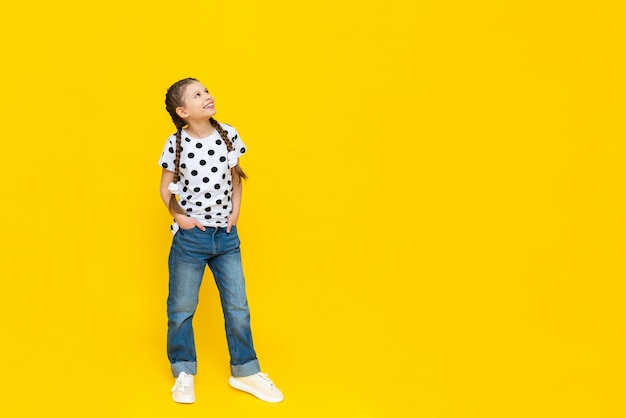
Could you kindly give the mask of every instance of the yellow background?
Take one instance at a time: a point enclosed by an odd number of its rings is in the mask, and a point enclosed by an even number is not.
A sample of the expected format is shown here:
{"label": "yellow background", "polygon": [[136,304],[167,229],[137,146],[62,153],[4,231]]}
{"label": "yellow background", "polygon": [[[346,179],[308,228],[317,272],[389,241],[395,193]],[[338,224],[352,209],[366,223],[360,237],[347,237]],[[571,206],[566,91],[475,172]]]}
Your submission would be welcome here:
{"label": "yellow background", "polygon": [[[4,5],[0,25],[2,48],[1,126],[3,179],[1,277],[1,417],[81,416],[87,417],[236,416],[309,417],[332,416],[391,417],[625,417],[625,256],[624,144],[626,7],[622,1],[467,0],[435,1],[346,1],[138,2],[114,0],[103,2],[13,2]],[[219,120],[235,125],[251,151],[241,162],[251,178],[245,185],[240,230],[256,346],[262,365],[287,396],[283,404],[269,405],[227,387],[228,357],[217,293],[208,275],[195,322],[199,354],[198,402],[190,407],[174,404],[169,395],[172,380],[165,353],[168,232],[169,217],[158,195],[160,151],[173,126],[162,105],[165,91],[172,82],[188,76],[198,77],[215,94]]]}

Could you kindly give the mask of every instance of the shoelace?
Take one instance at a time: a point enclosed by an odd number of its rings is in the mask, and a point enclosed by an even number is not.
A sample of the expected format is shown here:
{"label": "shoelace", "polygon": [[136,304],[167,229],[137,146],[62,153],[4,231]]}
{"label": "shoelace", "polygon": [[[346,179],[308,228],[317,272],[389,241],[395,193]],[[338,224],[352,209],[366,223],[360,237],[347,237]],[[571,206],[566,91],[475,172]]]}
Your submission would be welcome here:
{"label": "shoelace", "polygon": [[261,380],[265,386],[269,387],[273,385],[273,381],[269,378],[267,374],[262,372],[260,372],[257,374],[261,379]]}
{"label": "shoelace", "polygon": [[181,392],[184,391],[185,386],[186,387],[192,387],[192,377],[189,375],[181,373],[177,379],[175,383],[175,384],[171,390],[174,391],[176,390]]}

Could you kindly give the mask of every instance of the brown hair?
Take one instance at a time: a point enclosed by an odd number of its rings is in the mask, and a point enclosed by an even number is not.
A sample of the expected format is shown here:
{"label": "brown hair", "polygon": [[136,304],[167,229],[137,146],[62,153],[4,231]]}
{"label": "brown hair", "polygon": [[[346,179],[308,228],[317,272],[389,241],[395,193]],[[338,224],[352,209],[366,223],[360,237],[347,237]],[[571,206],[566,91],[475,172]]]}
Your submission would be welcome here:
{"label": "brown hair", "polygon": [[[183,127],[187,124],[176,112],[176,108],[184,105],[184,93],[187,85],[198,80],[193,78],[186,78],[176,82],[167,90],[165,98],[165,107],[177,129],[176,136],[174,169],[174,183],[180,182],[180,157],[182,150],[181,139]],[[233,151],[233,145],[226,132],[214,118],[210,118],[210,123],[218,132],[227,147],[228,152]],[[245,173],[238,164],[230,170],[234,181],[239,182],[243,179],[248,179]],[[169,204],[169,209],[171,213],[179,213],[184,214],[185,212],[177,202],[176,195],[172,193]]]}
{"label": "brown hair", "polygon": [[[219,122],[213,118],[210,118],[210,122],[212,126],[216,129],[225,143],[227,147],[228,152],[232,152],[234,148],[232,142],[228,137],[226,132],[221,126]],[[235,180],[238,184],[242,179],[247,179],[247,176],[238,163],[237,165],[230,170],[233,176],[233,180]]]}

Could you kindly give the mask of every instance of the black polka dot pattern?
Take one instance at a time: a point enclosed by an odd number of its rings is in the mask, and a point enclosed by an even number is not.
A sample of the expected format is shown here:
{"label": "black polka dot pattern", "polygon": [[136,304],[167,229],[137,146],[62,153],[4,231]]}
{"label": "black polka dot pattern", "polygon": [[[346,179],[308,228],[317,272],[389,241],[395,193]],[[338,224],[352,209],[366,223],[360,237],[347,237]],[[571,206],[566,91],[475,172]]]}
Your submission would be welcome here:
{"label": "black polka dot pattern", "polygon": [[[183,187],[179,202],[189,216],[210,227],[225,227],[227,223],[227,217],[232,211],[232,201],[230,196],[232,189],[231,172],[228,166],[227,149],[226,144],[216,130],[209,137],[198,139],[189,135],[183,130],[182,135],[179,170]],[[174,133],[166,141],[159,163],[161,167],[173,172],[175,168],[175,157],[176,139]],[[232,126],[225,124],[221,124],[233,144],[233,148],[240,156],[245,153],[247,149]],[[171,232],[175,232],[178,228],[174,226]]]}

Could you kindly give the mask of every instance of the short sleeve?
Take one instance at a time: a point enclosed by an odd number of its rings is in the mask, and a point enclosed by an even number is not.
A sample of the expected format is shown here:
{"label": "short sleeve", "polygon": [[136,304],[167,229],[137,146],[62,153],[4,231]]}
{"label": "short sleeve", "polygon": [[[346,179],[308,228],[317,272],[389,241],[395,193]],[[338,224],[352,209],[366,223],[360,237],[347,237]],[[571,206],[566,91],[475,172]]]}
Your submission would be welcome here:
{"label": "short sleeve", "polygon": [[171,135],[166,142],[159,160],[159,165],[163,168],[173,172],[175,171],[174,160],[175,162],[175,139],[174,135]]}
{"label": "short sleeve", "polygon": [[233,151],[235,151],[238,158],[245,154],[247,151],[247,147],[239,136],[238,132],[232,127],[228,126],[228,133],[230,138],[233,145]]}

